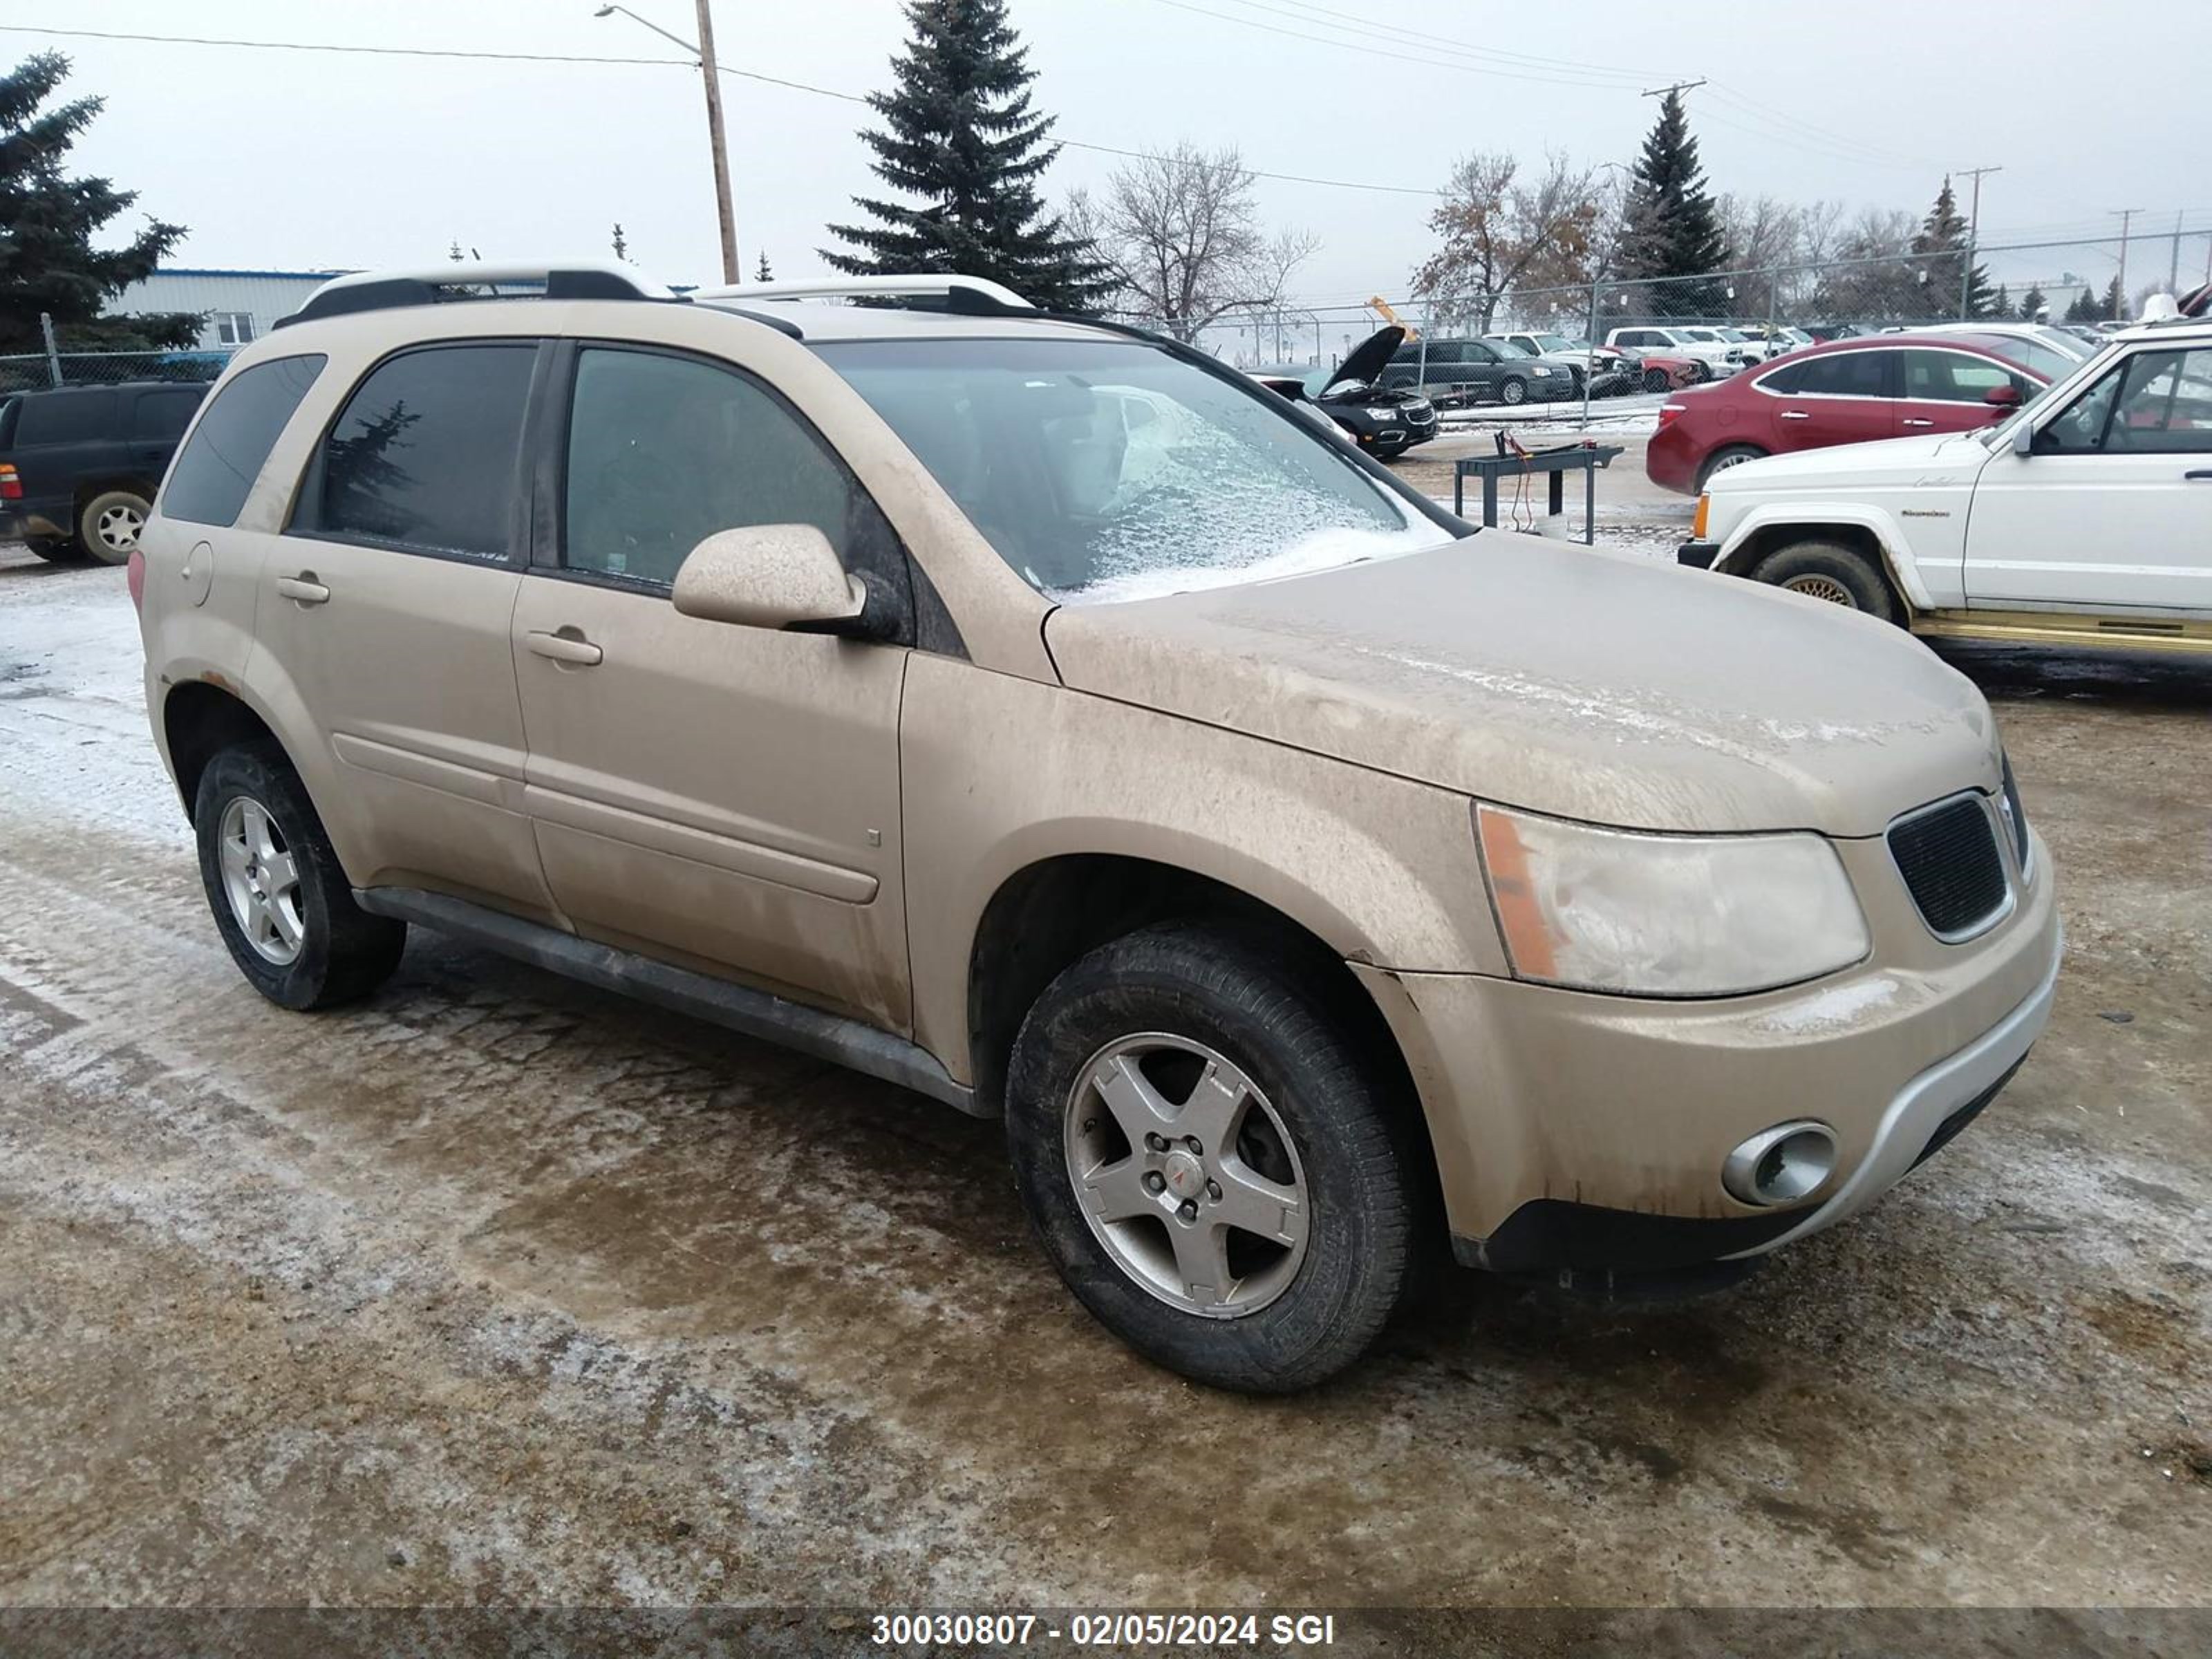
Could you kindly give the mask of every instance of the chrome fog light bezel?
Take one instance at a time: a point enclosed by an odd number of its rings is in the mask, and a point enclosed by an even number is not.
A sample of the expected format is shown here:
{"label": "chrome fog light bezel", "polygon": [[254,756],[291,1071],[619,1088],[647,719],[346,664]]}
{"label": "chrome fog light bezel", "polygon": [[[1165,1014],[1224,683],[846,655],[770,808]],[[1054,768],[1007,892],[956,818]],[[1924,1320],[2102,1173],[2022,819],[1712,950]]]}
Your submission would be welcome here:
{"label": "chrome fog light bezel", "polygon": [[1773,1125],[1746,1139],[1729,1153],[1722,1170],[1723,1188],[1737,1201],[1753,1207],[1770,1208],[1802,1201],[1823,1189],[1835,1176],[1837,1143],[1833,1129],[1818,1120],[1796,1120]]}

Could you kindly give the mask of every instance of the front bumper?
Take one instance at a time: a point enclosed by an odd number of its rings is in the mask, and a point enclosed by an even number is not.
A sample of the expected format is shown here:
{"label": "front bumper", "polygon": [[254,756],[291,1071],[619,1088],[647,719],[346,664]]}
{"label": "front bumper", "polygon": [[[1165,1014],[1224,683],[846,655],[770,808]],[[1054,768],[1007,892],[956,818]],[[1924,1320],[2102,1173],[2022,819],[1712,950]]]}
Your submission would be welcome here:
{"label": "front bumper", "polygon": [[[2038,846],[2010,915],[1969,945],[1945,946],[1929,934],[1899,890],[1892,903],[1880,895],[1887,850],[1879,843],[1837,843],[1868,909],[1875,949],[1866,963],[1809,984],[1747,997],[1667,1001],[1577,992],[1478,975],[1404,974],[1354,965],[1401,1042],[1427,1117],[1455,1249],[1462,1259],[1504,1271],[1601,1270],[1645,1273],[1756,1255],[1858,1213],[1987,1103],[2048,1021],[2062,941],[2048,859]],[[1801,1204],[1765,1208],[1741,1203],[1722,1185],[1722,1170],[1732,1148],[1771,1125],[1802,1118],[1826,1124],[1835,1136],[1835,1173]]]}
{"label": "front bumper", "polygon": [[1678,547],[1676,556],[1679,563],[1700,569],[1710,569],[1720,554],[1721,545],[1714,541],[1692,539],[1683,543]]}

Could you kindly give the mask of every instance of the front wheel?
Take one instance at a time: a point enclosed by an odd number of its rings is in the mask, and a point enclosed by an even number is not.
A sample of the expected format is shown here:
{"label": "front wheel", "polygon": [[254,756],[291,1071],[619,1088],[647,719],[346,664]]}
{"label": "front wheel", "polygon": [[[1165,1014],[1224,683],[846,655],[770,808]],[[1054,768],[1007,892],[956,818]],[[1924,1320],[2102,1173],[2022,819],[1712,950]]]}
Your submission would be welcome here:
{"label": "front wheel", "polygon": [[1768,556],[1753,569],[1753,579],[1802,595],[1861,611],[1893,624],[1901,622],[1899,606],[1884,574],[1872,560],[1856,550],[1830,542],[1809,540],[1798,542]]}
{"label": "front wheel", "polygon": [[1658,368],[1650,368],[1644,371],[1642,378],[1642,388],[1647,392],[1663,392],[1670,389],[1670,378],[1665,371]]}
{"label": "front wheel", "polygon": [[365,995],[388,977],[398,963],[404,942],[405,924],[362,911],[304,787],[282,753],[271,745],[244,745],[223,750],[209,762],[198,787],[193,817],[204,886],[219,931],[243,975],[270,1000],[295,1011],[330,1006]]}
{"label": "front wheel", "polygon": [[77,543],[93,557],[108,565],[125,564],[136,547],[152,505],[148,500],[131,490],[114,489],[94,496],[79,516]]}
{"label": "front wheel", "polygon": [[1170,924],[1142,930],[1096,949],[1053,981],[1025,1019],[1013,1048],[1006,1121],[1018,1187],[1045,1250],[1074,1294],[1112,1333],[1156,1362],[1213,1387],[1279,1393],[1314,1385],[1358,1359],[1385,1325],[1405,1287],[1414,1209],[1413,1158],[1376,1073],[1279,952],[1194,925]]}
{"label": "front wheel", "polygon": [[1518,376],[1509,376],[1502,383],[1500,388],[1501,401],[1509,405],[1518,405],[1525,401],[1527,395],[1527,382]]}

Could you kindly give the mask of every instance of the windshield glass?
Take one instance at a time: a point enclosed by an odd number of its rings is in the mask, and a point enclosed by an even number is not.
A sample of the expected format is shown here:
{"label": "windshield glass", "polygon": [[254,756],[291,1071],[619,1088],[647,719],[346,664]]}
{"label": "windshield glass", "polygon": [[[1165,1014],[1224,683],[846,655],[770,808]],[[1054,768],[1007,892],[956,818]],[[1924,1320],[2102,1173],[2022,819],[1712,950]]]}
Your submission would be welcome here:
{"label": "windshield glass", "polygon": [[1450,534],[1364,472],[1350,455],[1282,404],[1141,343],[1054,337],[825,342],[816,349],[890,424],[1004,560],[1041,592],[1064,603],[1110,602],[1316,570],[1435,545]]}
{"label": "windshield glass", "polygon": [[1564,337],[1556,334],[1540,334],[1533,337],[1540,350],[1550,353],[1566,353],[1577,348]]}
{"label": "windshield glass", "polygon": [[1486,341],[1500,356],[1510,359],[1522,360],[1536,356],[1536,353],[1517,342],[1499,337],[1488,337]]}
{"label": "windshield glass", "polygon": [[1741,331],[1732,328],[1724,327],[1714,331],[1722,339],[1732,343],[1743,343],[1750,337]]}

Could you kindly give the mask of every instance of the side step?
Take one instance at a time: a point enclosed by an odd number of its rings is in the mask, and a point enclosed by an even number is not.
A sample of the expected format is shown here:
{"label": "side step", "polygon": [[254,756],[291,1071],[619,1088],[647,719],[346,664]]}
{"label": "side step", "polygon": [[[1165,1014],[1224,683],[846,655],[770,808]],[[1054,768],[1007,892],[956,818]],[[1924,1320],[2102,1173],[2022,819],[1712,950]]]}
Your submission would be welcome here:
{"label": "side step", "polygon": [[2051,612],[1945,610],[1915,614],[1910,631],[1923,637],[2112,650],[2147,651],[2184,655],[2212,655],[2212,619],[2195,620],[2097,616]]}
{"label": "side step", "polygon": [[432,929],[596,987],[640,999],[910,1089],[975,1116],[995,1116],[978,1103],[972,1089],[954,1080],[936,1058],[910,1042],[854,1020],[807,1007],[756,989],[596,943],[452,896],[402,887],[355,889],[354,898],[362,909]]}

